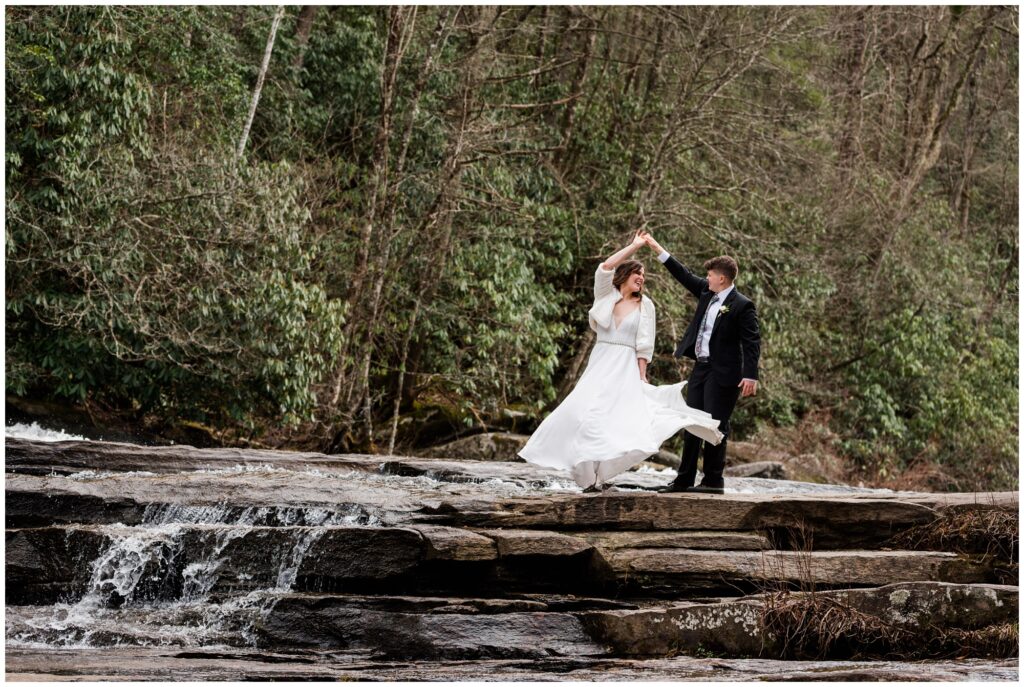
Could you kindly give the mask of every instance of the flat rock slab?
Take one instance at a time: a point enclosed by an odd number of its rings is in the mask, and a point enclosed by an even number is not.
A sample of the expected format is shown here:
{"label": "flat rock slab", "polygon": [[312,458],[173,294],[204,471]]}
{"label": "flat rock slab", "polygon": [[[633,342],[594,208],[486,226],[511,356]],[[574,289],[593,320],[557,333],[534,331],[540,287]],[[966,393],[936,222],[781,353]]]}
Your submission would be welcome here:
{"label": "flat rock slab", "polygon": [[1017,681],[1019,674],[1017,660],[969,660],[913,662],[881,661],[793,661],[681,657],[654,659],[619,659],[576,657],[551,657],[531,660],[411,661],[370,660],[365,654],[309,651],[287,653],[248,649],[157,647],[20,648],[7,646],[6,677],[9,681],[233,681],[242,679],[250,681],[418,681],[439,682],[462,681],[641,681],[648,682],[715,681]]}
{"label": "flat rock slab", "polygon": [[494,539],[471,531],[458,528],[426,525],[419,525],[408,528],[420,533],[426,541],[428,546],[427,559],[462,561],[489,561],[498,558],[498,548]]}
{"label": "flat rock slab", "polygon": [[761,534],[748,532],[680,531],[614,531],[610,532],[574,532],[573,536],[583,539],[602,551],[622,549],[650,549],[655,548],[680,549],[737,550],[758,551],[772,548],[768,538]]}
{"label": "flat rock slab", "polygon": [[28,604],[55,603],[61,599],[79,599],[84,592],[91,573],[91,564],[109,542],[109,538],[92,528],[76,528],[69,530],[57,528],[43,528],[35,530],[7,530],[5,534],[5,568],[6,600],[7,604]]}
{"label": "flat rock slab", "polygon": [[242,466],[274,465],[282,467],[305,467],[374,469],[381,461],[367,456],[335,455],[278,450],[225,448],[203,449],[185,445],[165,446],[151,446],[114,442],[78,441],[43,442],[7,437],[5,441],[5,468],[7,472],[42,475],[55,474],[68,474],[85,471],[136,472],[162,473],[221,469]]}
{"label": "flat rock slab", "polygon": [[80,600],[94,574],[94,561],[104,560],[105,579],[137,569],[140,577],[127,599],[103,594],[100,603],[138,602],[187,598],[199,593],[249,592],[282,584],[382,585],[411,574],[428,559],[428,542],[419,531],[399,528],[323,527],[252,527],[172,524],[146,528],[83,526],[7,530],[7,604],[32,604]]}
{"label": "flat rock slab", "polygon": [[497,614],[463,613],[409,613],[353,608],[345,597],[292,595],[280,599],[255,627],[262,644],[272,647],[302,647],[343,650],[365,650],[377,655],[417,659],[542,658],[555,655],[581,657],[604,654],[605,649],[592,641],[574,615],[562,613],[511,611]]}
{"label": "flat rock slab", "polygon": [[821,551],[809,553],[784,551],[716,551],[673,549],[619,549],[605,553],[605,559],[624,583],[645,589],[674,588],[681,591],[694,586],[715,589],[758,581],[766,583],[785,582],[796,584],[812,582],[823,587],[852,586],[875,586],[893,582],[940,581],[965,583],[989,581],[989,570],[955,554],[938,552],[880,551]]}
{"label": "flat rock slab", "polygon": [[955,506],[971,506],[975,505],[1008,507],[1014,510],[1019,510],[1020,499],[1018,491],[1009,491],[1006,492],[952,493],[912,493],[901,494],[900,499],[908,502],[917,503],[933,508],[943,508]]}
{"label": "flat rock slab", "polygon": [[479,533],[495,541],[500,557],[527,556],[547,556],[570,557],[593,550],[593,546],[582,538],[551,532],[532,530],[481,530]]}
{"label": "flat rock slab", "polygon": [[743,531],[790,529],[812,531],[814,547],[850,546],[882,541],[901,529],[931,521],[935,516],[934,511],[926,506],[886,499],[868,499],[809,497],[755,494],[731,495],[673,494],[606,494],[590,496],[552,496],[494,501],[482,499],[453,499],[443,501],[437,509],[426,513],[432,521],[456,526],[596,530],[652,530]]}
{"label": "flat rock slab", "polygon": [[763,605],[755,600],[742,600],[723,603],[680,604],[665,608],[633,610],[597,611],[580,615],[582,622],[594,640],[610,647],[612,653],[621,656],[671,656],[706,651],[744,657],[756,657],[771,649],[771,641],[766,642],[761,630],[760,621]]}
{"label": "flat rock slab", "polygon": [[1019,590],[1017,586],[987,584],[957,584],[941,582],[912,582],[887,585],[876,589],[835,590],[826,593],[865,613],[879,617],[894,625],[904,627],[977,628],[992,624],[1019,622]]}

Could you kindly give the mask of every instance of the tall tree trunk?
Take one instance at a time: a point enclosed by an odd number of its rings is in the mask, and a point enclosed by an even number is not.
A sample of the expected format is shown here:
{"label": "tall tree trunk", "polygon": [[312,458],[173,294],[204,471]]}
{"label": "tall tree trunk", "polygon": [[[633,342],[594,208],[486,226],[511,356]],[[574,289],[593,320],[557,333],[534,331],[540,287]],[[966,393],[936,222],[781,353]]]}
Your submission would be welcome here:
{"label": "tall tree trunk", "polygon": [[846,75],[842,99],[844,110],[844,120],[838,147],[839,167],[844,186],[855,169],[861,150],[861,132],[863,124],[863,94],[868,48],[867,8],[859,7],[851,10],[839,10],[843,24],[840,31],[840,44],[846,46],[839,66]]}
{"label": "tall tree trunk", "polygon": [[268,37],[258,78],[252,96],[248,115],[237,148],[235,158],[236,163],[241,159],[249,134],[259,100],[265,77],[268,69],[277,31],[285,11],[285,6],[279,6],[274,16]]}
{"label": "tall tree trunk", "polygon": [[[574,97],[567,104],[564,110],[562,122],[562,133],[560,146],[555,159],[555,164],[564,170],[566,161],[570,159],[571,143],[575,121],[576,109],[581,99]],[[583,54],[577,63],[577,68],[570,87],[570,97],[583,92],[583,86],[587,76],[596,39],[596,34],[592,25],[588,25],[589,30],[584,40]]]}
{"label": "tall tree trunk", "polygon": [[297,51],[292,62],[292,66],[298,70],[302,69],[314,20],[319,9],[319,5],[308,5],[302,6],[297,19],[296,32],[296,43]]}

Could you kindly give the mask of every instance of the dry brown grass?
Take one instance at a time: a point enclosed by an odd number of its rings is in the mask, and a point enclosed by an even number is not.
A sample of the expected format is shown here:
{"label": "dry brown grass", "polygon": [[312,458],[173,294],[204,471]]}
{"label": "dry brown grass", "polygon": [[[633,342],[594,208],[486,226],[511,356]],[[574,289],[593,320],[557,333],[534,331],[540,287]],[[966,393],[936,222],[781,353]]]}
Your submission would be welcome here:
{"label": "dry brown grass", "polygon": [[1019,625],[1015,623],[1005,623],[972,630],[957,628],[947,629],[933,638],[931,648],[933,656],[942,658],[953,657],[957,658],[986,657],[997,658],[1018,656],[1020,643],[1019,634]]}
{"label": "dry brown grass", "polygon": [[1019,653],[1019,632],[1017,623],[998,624],[976,629],[898,626],[873,615],[864,613],[833,597],[820,594],[795,594],[782,593],[766,596],[762,616],[762,628],[778,642],[775,654],[785,659],[885,658],[889,659],[986,658],[1016,657]]}
{"label": "dry brown grass", "polygon": [[[792,585],[780,574],[776,580],[769,573],[761,584],[763,603],[761,622],[764,637],[771,642],[773,655],[786,659],[884,658],[913,660],[935,658],[1005,658],[1019,655],[1019,628],[1017,623],[1006,623],[977,628],[946,628],[895,624],[859,610],[831,594],[818,592],[810,563],[813,547],[813,529],[802,522],[788,533],[789,541],[807,565],[800,572],[800,594],[789,591]],[[1019,539],[1018,516],[1014,508],[979,505],[948,507],[931,523],[909,529],[890,539],[887,545],[899,549],[948,551],[991,558],[1001,564],[1007,579],[1000,581],[1016,584]]]}
{"label": "dry brown grass", "polygon": [[817,594],[795,595],[782,593],[766,597],[762,615],[763,630],[778,641],[778,656],[788,659],[818,659],[867,655],[884,655],[890,653],[892,647],[904,646],[912,640],[914,633],[887,623],[875,616],[862,613],[832,597]]}
{"label": "dry brown grass", "polygon": [[885,546],[897,549],[944,551],[988,558],[999,581],[1005,584],[1018,584],[1019,518],[1017,510],[1006,507],[981,504],[954,506],[943,509],[937,518],[928,523],[910,528],[895,535],[886,542]]}

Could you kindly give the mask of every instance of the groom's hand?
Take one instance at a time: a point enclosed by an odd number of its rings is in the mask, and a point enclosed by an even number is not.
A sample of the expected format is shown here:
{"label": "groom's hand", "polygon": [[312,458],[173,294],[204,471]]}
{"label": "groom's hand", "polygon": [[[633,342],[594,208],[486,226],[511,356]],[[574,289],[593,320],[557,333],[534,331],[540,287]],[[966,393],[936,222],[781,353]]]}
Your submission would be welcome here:
{"label": "groom's hand", "polygon": [[645,233],[646,243],[655,253],[660,255],[661,253],[665,252],[663,248],[654,238],[650,233]]}
{"label": "groom's hand", "polygon": [[757,380],[747,379],[742,379],[738,386],[742,388],[741,396],[744,397],[756,395],[757,387],[758,383]]}

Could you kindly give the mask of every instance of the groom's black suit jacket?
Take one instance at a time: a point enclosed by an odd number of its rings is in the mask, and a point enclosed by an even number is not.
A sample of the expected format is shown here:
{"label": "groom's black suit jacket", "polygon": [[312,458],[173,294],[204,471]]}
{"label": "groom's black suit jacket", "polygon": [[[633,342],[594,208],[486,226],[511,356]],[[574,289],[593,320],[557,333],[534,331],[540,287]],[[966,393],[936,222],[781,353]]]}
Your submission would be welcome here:
{"label": "groom's black suit jacket", "polygon": [[[753,302],[733,288],[723,304],[723,308],[728,307],[728,313],[720,312],[713,326],[709,347],[712,369],[717,382],[724,385],[737,386],[742,378],[758,380],[758,366],[760,351],[760,336],[756,310]],[[696,359],[695,347],[700,326],[714,293],[708,289],[708,280],[696,276],[671,255],[664,264],[671,274],[688,290],[699,299],[694,317],[676,348],[675,356]]]}

